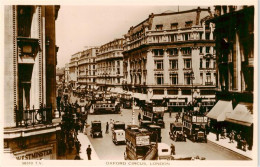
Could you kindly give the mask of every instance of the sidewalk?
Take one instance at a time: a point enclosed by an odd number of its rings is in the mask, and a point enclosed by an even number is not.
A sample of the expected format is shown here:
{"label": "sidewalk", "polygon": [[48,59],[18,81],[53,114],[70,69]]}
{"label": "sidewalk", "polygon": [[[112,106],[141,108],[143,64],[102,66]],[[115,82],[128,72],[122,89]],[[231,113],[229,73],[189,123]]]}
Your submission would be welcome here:
{"label": "sidewalk", "polygon": [[223,147],[227,149],[237,153],[238,154],[242,155],[251,159],[253,159],[253,155],[252,150],[248,150],[244,151],[240,149],[236,148],[237,147],[237,143],[235,140],[234,143],[228,143],[230,142],[229,138],[223,139],[219,138],[219,141],[216,141],[216,134],[215,134],[211,132],[210,132],[207,137],[208,141],[212,142],[213,143]]}
{"label": "sidewalk", "polygon": [[86,150],[88,146],[89,145],[90,145],[92,150],[91,155],[91,159],[94,160],[99,160],[99,158],[95,150],[94,149],[94,148],[88,138],[87,135],[86,135],[83,133],[78,133],[78,137],[77,135],[79,142],[80,140],[81,146],[80,155],[81,159],[86,160],[88,160],[87,153],[86,155]]}

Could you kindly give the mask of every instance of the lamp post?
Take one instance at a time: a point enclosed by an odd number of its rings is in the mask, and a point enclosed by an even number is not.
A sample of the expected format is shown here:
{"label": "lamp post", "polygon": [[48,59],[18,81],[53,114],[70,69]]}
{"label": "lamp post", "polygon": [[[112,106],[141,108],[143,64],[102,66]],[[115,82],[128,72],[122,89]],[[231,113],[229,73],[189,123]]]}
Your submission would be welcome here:
{"label": "lamp post", "polygon": [[134,104],[134,89],[132,92],[132,100],[133,98],[132,103],[132,125],[136,124],[135,123],[135,117]]}

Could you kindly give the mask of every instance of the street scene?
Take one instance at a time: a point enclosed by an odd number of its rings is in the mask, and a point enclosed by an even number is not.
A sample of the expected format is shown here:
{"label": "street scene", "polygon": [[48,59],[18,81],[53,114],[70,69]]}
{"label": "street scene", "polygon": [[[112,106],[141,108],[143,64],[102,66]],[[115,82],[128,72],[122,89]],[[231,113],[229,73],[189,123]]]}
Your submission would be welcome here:
{"label": "street scene", "polygon": [[[254,66],[255,44],[254,25],[255,5],[175,6],[157,6],[153,7],[129,6],[115,7],[98,6],[26,5],[5,5],[5,9],[4,84],[4,154],[6,158],[17,160],[82,160],[90,162],[97,160],[123,161],[127,160],[140,161],[152,160],[163,161],[201,161],[214,160],[251,162],[256,159],[257,139],[254,132],[257,127],[256,116],[255,93],[254,77],[257,73]],[[103,30],[99,29],[102,22]]]}

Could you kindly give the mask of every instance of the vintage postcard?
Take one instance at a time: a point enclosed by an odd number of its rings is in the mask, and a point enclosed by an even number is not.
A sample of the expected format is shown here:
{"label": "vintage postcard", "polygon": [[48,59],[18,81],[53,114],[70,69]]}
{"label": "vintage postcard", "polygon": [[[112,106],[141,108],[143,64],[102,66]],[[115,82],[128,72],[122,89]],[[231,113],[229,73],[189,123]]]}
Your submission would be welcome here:
{"label": "vintage postcard", "polygon": [[257,108],[258,92],[258,48],[258,10],[257,1],[253,0],[244,2],[218,1],[186,1],[181,2],[165,1],[103,1],[76,2],[70,1],[2,1],[1,6],[1,88],[1,111],[2,138],[1,165],[6,166],[157,166],[257,166],[258,158],[258,112]]}

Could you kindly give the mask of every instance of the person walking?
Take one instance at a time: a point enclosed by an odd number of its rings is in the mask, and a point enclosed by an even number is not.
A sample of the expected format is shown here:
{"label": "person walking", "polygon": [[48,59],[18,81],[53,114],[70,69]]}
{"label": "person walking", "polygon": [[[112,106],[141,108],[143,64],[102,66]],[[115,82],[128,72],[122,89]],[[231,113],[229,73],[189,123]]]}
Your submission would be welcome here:
{"label": "person walking", "polygon": [[173,109],[169,109],[169,116],[171,119],[171,113],[172,111],[171,110]]}
{"label": "person walking", "polygon": [[172,143],[171,146],[171,155],[175,155],[175,147]]}
{"label": "person walking", "polygon": [[106,132],[108,135],[109,131],[109,123],[107,121],[106,126]]}
{"label": "person walking", "polygon": [[138,115],[138,119],[140,122],[141,116],[140,111]]}
{"label": "person walking", "polygon": [[230,134],[230,143],[234,143],[234,140],[235,134],[233,129]]}
{"label": "person walking", "polygon": [[88,145],[88,148],[86,150],[88,158],[88,160],[91,160],[91,154],[92,148],[91,150],[90,145]]}

